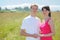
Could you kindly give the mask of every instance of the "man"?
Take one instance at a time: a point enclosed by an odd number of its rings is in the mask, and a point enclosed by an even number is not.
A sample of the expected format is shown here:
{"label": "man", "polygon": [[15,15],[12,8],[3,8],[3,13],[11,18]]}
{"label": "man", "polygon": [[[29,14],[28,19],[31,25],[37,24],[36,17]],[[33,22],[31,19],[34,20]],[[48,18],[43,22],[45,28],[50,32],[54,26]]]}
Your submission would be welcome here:
{"label": "man", "polygon": [[36,16],[38,10],[38,6],[36,5],[31,5],[30,9],[31,7],[31,11],[30,15],[25,18],[24,19],[22,23],[21,30],[21,32],[20,32],[22,36],[26,36],[26,40],[39,40],[39,34],[38,36],[39,32],[39,28],[38,24],[40,21],[41,20],[37,17]]}

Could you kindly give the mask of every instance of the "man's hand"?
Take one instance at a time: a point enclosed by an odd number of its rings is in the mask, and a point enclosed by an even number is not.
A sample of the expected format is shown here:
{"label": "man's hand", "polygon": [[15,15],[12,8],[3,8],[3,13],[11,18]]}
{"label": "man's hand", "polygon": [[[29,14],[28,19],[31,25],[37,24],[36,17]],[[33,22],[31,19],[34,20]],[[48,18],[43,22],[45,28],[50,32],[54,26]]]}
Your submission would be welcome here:
{"label": "man's hand", "polygon": [[41,35],[41,37],[46,35],[42,34],[39,34],[40,37]]}
{"label": "man's hand", "polygon": [[39,37],[38,34],[32,34],[26,33],[24,29],[22,29],[20,33],[20,35],[29,37],[38,38]]}
{"label": "man's hand", "polygon": [[37,34],[33,34],[32,37],[37,38],[40,36]]}

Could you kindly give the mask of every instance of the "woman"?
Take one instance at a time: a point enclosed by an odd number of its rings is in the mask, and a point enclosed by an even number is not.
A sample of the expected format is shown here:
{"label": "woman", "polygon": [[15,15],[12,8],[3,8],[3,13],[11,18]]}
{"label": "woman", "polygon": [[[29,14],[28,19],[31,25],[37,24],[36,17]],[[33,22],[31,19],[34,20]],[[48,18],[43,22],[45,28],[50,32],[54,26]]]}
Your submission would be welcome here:
{"label": "woman", "polygon": [[44,6],[42,9],[43,14],[44,16],[44,20],[40,26],[40,40],[53,40],[52,37],[55,33],[54,28],[53,20],[52,20],[51,16],[51,12],[49,6]]}

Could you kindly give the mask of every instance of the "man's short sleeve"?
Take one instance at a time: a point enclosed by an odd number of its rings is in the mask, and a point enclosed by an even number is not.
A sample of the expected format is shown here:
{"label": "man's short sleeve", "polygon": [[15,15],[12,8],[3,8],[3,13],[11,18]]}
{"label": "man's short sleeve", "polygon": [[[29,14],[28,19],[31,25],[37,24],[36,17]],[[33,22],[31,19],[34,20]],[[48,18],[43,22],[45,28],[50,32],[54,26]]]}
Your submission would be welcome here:
{"label": "man's short sleeve", "polygon": [[23,20],[22,24],[21,29],[26,29],[27,25],[26,27],[26,20]]}
{"label": "man's short sleeve", "polygon": [[39,17],[38,19],[38,25],[40,28],[41,25],[41,21]]}

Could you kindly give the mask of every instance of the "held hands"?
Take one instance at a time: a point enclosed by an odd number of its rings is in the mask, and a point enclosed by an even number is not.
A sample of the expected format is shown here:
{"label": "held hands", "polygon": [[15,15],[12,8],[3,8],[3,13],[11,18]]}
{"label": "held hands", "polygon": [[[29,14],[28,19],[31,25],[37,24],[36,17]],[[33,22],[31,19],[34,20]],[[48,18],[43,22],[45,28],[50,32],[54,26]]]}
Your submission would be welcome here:
{"label": "held hands", "polygon": [[40,37],[41,35],[41,37],[46,35],[42,34],[39,34]]}
{"label": "held hands", "polygon": [[34,38],[43,37],[44,36],[45,37],[52,36],[52,33],[48,34],[33,34],[32,37]]}
{"label": "held hands", "polygon": [[43,37],[51,36],[47,34],[33,34],[32,37],[35,38],[42,37],[45,36]]}
{"label": "held hands", "polygon": [[40,36],[37,34],[33,34],[32,37],[37,38]]}
{"label": "held hands", "polygon": [[35,38],[46,36],[47,35],[41,34],[33,34],[32,37]]}

